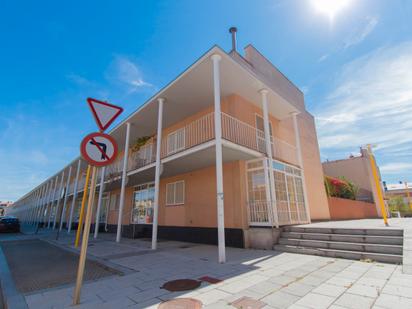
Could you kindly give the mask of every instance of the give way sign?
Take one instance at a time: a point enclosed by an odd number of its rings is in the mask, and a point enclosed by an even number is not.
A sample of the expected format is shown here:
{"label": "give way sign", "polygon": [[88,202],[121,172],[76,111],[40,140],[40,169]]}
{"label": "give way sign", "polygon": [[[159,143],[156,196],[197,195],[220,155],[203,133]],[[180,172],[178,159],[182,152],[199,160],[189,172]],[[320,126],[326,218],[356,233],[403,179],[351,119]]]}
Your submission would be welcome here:
{"label": "give way sign", "polygon": [[123,111],[123,108],[115,105],[110,104],[106,102],[100,101],[92,98],[88,98],[87,101],[94,117],[97,124],[101,132],[105,131],[113,122]]}
{"label": "give way sign", "polygon": [[117,143],[110,135],[103,133],[99,132],[95,132],[88,135],[82,140],[80,148],[81,154],[84,159],[92,166],[105,166],[111,164],[116,158],[118,151]]}

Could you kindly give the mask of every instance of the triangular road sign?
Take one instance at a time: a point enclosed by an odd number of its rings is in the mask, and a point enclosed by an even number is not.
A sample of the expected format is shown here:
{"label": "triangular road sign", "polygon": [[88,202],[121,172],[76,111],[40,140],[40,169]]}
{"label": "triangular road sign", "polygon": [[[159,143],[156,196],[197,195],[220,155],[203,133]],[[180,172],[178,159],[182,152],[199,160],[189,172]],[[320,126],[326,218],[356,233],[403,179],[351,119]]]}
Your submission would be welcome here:
{"label": "triangular road sign", "polygon": [[101,101],[92,98],[88,98],[87,100],[96,122],[101,131],[105,131],[113,122],[123,111],[123,108]]}

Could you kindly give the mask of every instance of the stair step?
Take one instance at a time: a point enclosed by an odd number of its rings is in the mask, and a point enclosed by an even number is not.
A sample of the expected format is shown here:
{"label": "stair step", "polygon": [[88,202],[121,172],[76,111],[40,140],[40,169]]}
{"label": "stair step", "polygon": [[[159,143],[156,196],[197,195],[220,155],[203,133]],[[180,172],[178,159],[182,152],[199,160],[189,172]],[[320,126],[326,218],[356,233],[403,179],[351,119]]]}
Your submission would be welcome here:
{"label": "stair step", "polygon": [[402,255],[384,254],[380,253],[366,252],[352,251],[332,249],[314,248],[301,247],[297,246],[285,245],[275,245],[274,250],[293,253],[314,255],[327,257],[340,258],[350,259],[355,260],[370,259],[374,261],[386,263],[398,264],[402,264]]}
{"label": "stair step", "polygon": [[403,236],[403,229],[362,229],[340,228],[332,228],[310,227],[286,226],[282,228],[284,232],[289,232],[312,233],[334,234],[357,235],[361,235],[382,236]]}
{"label": "stair step", "polygon": [[282,237],[287,238],[314,240],[332,241],[345,242],[364,243],[377,244],[402,245],[403,245],[403,236],[377,236],[373,235],[339,234],[313,233],[291,232],[282,232]]}
{"label": "stair step", "polygon": [[279,243],[283,245],[289,245],[301,247],[317,248],[322,249],[331,249],[363,252],[380,253],[387,254],[402,255],[403,247],[398,245],[373,244],[367,243],[362,243],[344,242],[334,241],[314,240],[310,240],[291,238],[286,238],[283,234],[279,240]]}

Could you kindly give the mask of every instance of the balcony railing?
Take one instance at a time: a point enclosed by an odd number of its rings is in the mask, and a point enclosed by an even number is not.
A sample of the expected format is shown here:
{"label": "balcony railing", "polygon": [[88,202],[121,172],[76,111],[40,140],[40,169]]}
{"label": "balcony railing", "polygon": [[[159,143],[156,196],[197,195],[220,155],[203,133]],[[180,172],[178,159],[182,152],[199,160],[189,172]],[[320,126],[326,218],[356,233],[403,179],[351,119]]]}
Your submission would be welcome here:
{"label": "balcony railing", "polygon": [[[161,151],[161,158],[165,158],[193,147],[207,142],[214,139],[215,135],[214,124],[214,113],[211,112],[170,133],[162,138]],[[221,113],[222,129],[222,138],[234,143],[265,154],[266,149],[263,131],[259,130],[252,126],[226,113]],[[143,146],[137,152],[129,153],[128,164],[128,171],[141,168],[155,162],[156,150],[156,144],[154,140]],[[278,138],[272,137],[272,149],[274,158],[294,164],[297,164],[297,158],[296,147]],[[106,178],[115,178],[121,175],[123,163],[123,156],[119,156],[116,161],[106,168]]]}

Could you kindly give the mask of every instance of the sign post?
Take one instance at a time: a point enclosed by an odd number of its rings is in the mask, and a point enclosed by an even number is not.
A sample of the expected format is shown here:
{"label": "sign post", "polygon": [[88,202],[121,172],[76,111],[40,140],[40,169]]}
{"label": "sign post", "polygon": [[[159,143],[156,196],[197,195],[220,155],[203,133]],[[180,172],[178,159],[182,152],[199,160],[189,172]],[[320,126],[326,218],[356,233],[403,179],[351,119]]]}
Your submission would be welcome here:
{"label": "sign post", "polygon": [[89,164],[87,171],[86,180],[82,204],[82,211],[76,238],[75,246],[78,246],[81,230],[81,221],[84,210],[84,206],[87,194],[88,180],[91,168],[92,169],[91,176],[90,190],[87,207],[81,246],[77,276],[73,299],[73,305],[78,305],[80,302],[80,297],[87,255],[87,251],[94,201],[96,186],[96,177],[97,167],[101,167],[106,166],[114,162],[118,153],[118,149],[116,141],[110,135],[103,133],[113,122],[123,110],[122,108],[108,103],[89,98],[88,97],[87,101],[97,124],[101,132],[91,133],[84,138],[81,143],[80,150],[82,156]]}

